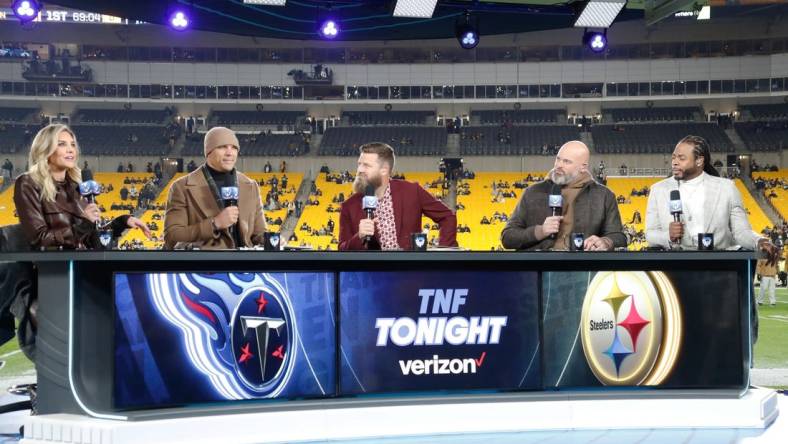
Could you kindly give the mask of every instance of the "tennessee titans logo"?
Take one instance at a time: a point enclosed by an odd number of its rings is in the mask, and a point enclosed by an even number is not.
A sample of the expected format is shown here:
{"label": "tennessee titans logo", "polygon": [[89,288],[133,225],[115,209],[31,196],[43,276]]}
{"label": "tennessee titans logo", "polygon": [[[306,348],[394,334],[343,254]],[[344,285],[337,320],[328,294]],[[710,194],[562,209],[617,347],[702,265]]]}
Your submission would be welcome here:
{"label": "tennessee titans logo", "polygon": [[241,399],[275,397],[281,393],[292,375],[299,340],[289,296],[277,280],[265,273],[223,273],[209,274],[187,273],[149,274],[148,283],[153,304],[164,317],[181,331],[188,357],[194,367],[206,376],[219,395],[227,399]]}

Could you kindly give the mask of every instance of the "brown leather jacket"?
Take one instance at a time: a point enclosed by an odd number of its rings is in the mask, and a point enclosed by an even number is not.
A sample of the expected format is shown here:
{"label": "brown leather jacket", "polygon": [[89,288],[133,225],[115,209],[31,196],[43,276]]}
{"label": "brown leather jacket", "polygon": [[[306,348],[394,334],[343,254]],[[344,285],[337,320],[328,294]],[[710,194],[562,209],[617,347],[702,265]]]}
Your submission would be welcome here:
{"label": "brown leather jacket", "polygon": [[[26,172],[16,179],[14,193],[14,203],[23,229],[28,241],[33,249],[46,248],[85,249],[101,248],[96,225],[85,218],[82,209],[87,205],[80,196],[77,184],[68,179],[63,183],[56,183],[57,193],[54,202],[43,201],[40,188]],[[129,215],[117,217],[102,229],[112,229],[115,238],[124,232]]]}

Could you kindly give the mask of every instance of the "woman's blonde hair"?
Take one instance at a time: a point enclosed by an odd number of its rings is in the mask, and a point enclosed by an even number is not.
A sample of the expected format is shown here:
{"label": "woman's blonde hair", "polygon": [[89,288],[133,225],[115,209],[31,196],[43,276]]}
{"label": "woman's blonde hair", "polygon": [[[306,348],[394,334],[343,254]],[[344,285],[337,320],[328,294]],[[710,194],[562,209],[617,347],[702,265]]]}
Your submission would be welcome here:
{"label": "woman's blonde hair", "polygon": [[[29,156],[29,166],[28,173],[35,183],[41,188],[42,200],[47,201],[54,202],[56,194],[56,187],[52,176],[48,159],[56,151],[58,144],[58,135],[64,131],[69,133],[74,139],[76,146],[76,155],[79,156],[79,149],[74,132],[67,126],[63,124],[50,124],[39,131],[33,139]],[[73,181],[77,183],[81,183],[81,170],[76,166],[66,171],[67,176]]]}

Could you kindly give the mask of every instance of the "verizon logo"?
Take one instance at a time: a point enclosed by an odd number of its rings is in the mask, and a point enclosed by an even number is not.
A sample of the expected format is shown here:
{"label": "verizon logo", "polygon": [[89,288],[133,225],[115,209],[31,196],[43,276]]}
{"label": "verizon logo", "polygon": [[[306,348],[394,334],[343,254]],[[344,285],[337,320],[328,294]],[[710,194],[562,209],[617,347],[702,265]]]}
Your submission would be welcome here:
{"label": "verizon logo", "polygon": [[469,358],[461,359],[457,358],[451,359],[441,358],[437,355],[433,355],[432,360],[398,360],[403,375],[428,375],[433,374],[437,375],[454,374],[461,374],[476,373],[478,368],[481,367],[486,356],[486,352],[483,352],[479,358]]}

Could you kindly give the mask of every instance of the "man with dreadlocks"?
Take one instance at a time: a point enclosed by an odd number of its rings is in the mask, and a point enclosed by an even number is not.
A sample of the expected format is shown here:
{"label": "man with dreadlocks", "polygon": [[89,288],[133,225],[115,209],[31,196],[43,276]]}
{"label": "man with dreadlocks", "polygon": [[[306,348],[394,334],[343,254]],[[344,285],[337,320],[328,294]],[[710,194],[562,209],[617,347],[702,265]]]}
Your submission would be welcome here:
{"label": "man with dreadlocks", "polygon": [[[720,250],[737,246],[752,250],[757,249],[765,251],[769,256],[769,261],[773,263],[777,260],[778,249],[766,238],[761,237],[753,231],[747,217],[740,194],[733,181],[721,178],[712,164],[709,145],[704,138],[697,136],[687,136],[677,144],[672,154],[672,176],[653,185],[650,190],[646,217],[646,239],[650,245],[674,249],[697,249],[698,233],[713,233],[714,248]],[[682,213],[679,221],[675,221],[669,206],[670,195],[672,190],[679,190],[682,206]]]}

